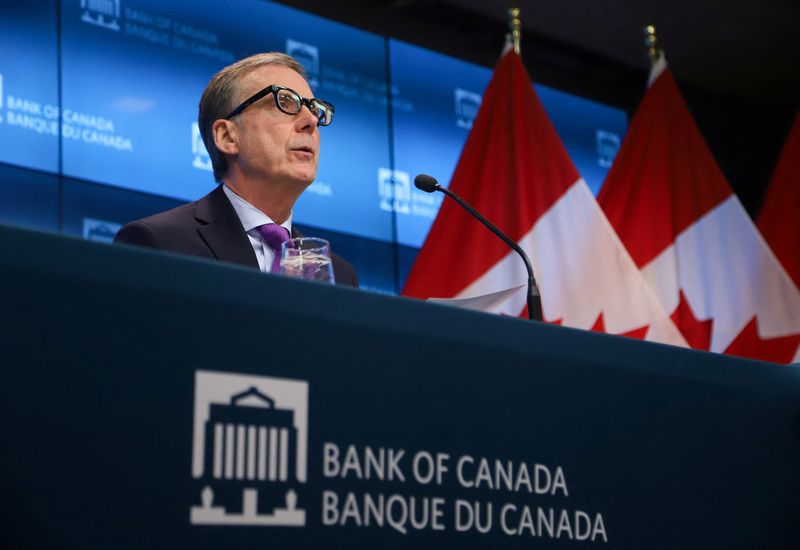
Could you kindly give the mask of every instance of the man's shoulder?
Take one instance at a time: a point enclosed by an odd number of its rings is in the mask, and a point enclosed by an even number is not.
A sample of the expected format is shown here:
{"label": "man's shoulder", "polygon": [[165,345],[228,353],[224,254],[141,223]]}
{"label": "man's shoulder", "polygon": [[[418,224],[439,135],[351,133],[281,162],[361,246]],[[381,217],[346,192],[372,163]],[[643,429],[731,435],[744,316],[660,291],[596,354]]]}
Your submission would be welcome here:
{"label": "man's shoulder", "polygon": [[188,225],[196,225],[195,213],[199,202],[195,201],[131,222],[125,225],[143,225],[155,229],[172,229],[178,227],[184,227]]}
{"label": "man's shoulder", "polygon": [[220,185],[217,188],[196,201],[182,205],[172,209],[133,221],[125,225],[120,232],[123,238],[127,232],[126,228],[149,229],[153,231],[176,231],[195,228],[203,223],[210,221],[219,210],[220,203],[228,203]]}
{"label": "man's shoulder", "polygon": [[213,218],[213,212],[218,211],[220,201],[226,201],[224,194],[219,187],[207,195],[193,202],[125,224],[119,231],[115,237],[114,242],[148,247],[203,256],[207,256],[209,252],[201,245],[198,229]]}
{"label": "man's shoulder", "polygon": [[183,205],[176,208],[127,223],[121,228],[115,237],[114,242],[121,243],[136,244],[158,248],[164,247],[167,241],[170,241],[184,233],[194,232],[197,226],[194,214],[197,206],[196,202]]}

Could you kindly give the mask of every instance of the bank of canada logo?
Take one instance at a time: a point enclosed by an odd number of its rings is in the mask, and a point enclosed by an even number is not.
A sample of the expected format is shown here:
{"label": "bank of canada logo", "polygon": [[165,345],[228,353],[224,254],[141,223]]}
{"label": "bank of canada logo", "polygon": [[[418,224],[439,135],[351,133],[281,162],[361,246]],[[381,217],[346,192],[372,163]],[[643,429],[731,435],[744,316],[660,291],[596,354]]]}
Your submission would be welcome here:
{"label": "bank of canada logo", "polygon": [[606,168],[610,168],[619,149],[621,144],[620,138],[617,134],[596,129],[596,147],[598,160],[598,164],[602,167]]}
{"label": "bank of canada logo", "polygon": [[192,138],[191,147],[194,157],[192,165],[198,169],[209,171],[213,170],[211,160],[201,136],[198,122],[194,122],[192,125]]}
{"label": "bank of canada logo", "polygon": [[121,10],[120,4],[121,0],[81,0],[80,4],[81,10],[81,20],[86,23],[102,27],[110,30],[119,31],[121,27],[119,23]]}
{"label": "bank of canada logo", "polygon": [[474,120],[477,115],[482,99],[480,95],[463,89],[455,88],[455,104],[456,124],[460,127],[466,129],[471,129]]}
{"label": "bank of canada logo", "polygon": [[122,225],[107,221],[88,218],[83,218],[83,229],[82,233],[84,239],[97,242],[112,243],[115,236]]}
{"label": "bank of canada logo", "polygon": [[410,177],[407,172],[385,168],[379,168],[378,173],[378,177],[379,205],[382,210],[396,212],[406,214],[410,213],[411,194]]}
{"label": "bank of canada logo", "polygon": [[308,414],[308,385],[306,381],[198,370],[195,377],[195,392],[192,475],[197,482],[189,521],[195,525],[302,526],[306,523],[306,512],[302,508],[298,491],[307,478]]}
{"label": "bank of canada logo", "polygon": [[307,75],[309,85],[312,89],[317,87],[319,83],[319,76],[320,72],[319,61],[319,51],[317,47],[291,39],[287,39],[286,46],[286,53],[294,58],[303,65]]}

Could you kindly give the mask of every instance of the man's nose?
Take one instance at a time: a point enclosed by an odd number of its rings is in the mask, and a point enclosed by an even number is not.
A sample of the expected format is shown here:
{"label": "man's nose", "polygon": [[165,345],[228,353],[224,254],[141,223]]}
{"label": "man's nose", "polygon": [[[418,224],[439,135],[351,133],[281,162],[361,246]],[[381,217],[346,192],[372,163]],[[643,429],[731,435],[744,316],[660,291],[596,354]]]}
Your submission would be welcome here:
{"label": "man's nose", "polygon": [[307,105],[303,105],[299,113],[296,115],[298,120],[297,124],[299,131],[312,131],[316,129],[318,125],[318,119],[310,110]]}

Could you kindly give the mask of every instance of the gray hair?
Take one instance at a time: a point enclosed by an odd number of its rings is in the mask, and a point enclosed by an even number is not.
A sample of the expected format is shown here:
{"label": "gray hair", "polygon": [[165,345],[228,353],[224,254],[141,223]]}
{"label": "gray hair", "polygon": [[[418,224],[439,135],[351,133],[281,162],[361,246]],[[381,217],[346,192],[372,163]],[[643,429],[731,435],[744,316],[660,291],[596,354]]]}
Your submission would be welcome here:
{"label": "gray hair", "polygon": [[286,66],[306,78],[306,74],[302,65],[292,57],[282,52],[269,52],[254,55],[238,61],[224,68],[214,75],[206,87],[200,99],[198,119],[200,133],[211,160],[215,180],[221,183],[228,170],[227,162],[223,154],[216,148],[212,128],[215,121],[223,118],[235,108],[240,100],[236,98],[239,93],[238,82],[241,78],[255,69],[270,64]]}

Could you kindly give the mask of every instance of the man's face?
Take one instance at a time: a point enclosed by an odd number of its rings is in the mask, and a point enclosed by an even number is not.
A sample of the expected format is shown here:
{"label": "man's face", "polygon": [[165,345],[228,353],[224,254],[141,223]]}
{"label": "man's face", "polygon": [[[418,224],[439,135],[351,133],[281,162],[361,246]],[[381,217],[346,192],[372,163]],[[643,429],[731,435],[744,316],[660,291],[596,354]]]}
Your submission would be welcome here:
{"label": "man's face", "polygon": [[[297,187],[301,193],[315,178],[319,153],[320,136],[316,117],[304,105],[298,115],[290,115],[282,112],[276,107],[273,94],[269,94],[250,106],[236,118],[238,150],[238,164],[243,173],[250,181],[272,185],[286,185]],[[269,85],[278,85],[290,88],[306,98],[314,97],[304,78],[289,67],[278,65],[267,65],[256,69],[245,75],[239,82],[238,104]]]}

